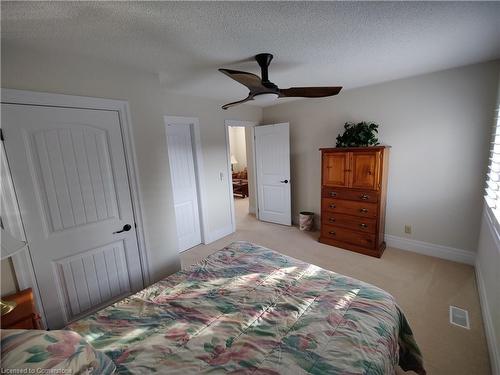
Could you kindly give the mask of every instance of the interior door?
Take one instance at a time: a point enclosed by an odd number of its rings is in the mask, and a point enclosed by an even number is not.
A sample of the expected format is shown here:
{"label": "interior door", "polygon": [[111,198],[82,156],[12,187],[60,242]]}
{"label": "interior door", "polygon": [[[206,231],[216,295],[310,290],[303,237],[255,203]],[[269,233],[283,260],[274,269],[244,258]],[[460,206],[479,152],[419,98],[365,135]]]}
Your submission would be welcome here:
{"label": "interior door", "polygon": [[99,306],[141,289],[143,282],[119,118],[118,113],[113,111],[6,104],[2,104],[2,126],[5,137],[5,146],[15,188],[18,196],[21,214],[49,329],[58,328]]}
{"label": "interior door", "polygon": [[351,180],[350,185],[352,188],[375,189],[377,188],[378,180],[378,167],[377,158],[380,157],[380,152],[372,152],[355,152],[351,153]]}
{"label": "interior door", "polygon": [[328,186],[343,187],[347,187],[349,184],[349,178],[348,180],[349,172],[349,152],[335,152],[333,153],[323,153],[322,169],[322,177],[323,185]]}
{"label": "interior door", "polygon": [[184,251],[201,243],[201,234],[196,177],[194,163],[192,138],[190,125],[183,124],[167,123],[166,128],[167,144],[170,167],[170,171],[173,190],[174,204],[178,242],[178,251]]}
{"label": "interior door", "polygon": [[287,225],[291,225],[291,203],[290,162],[289,123],[260,126],[255,127],[255,155],[256,165],[258,200],[258,217],[260,220]]}

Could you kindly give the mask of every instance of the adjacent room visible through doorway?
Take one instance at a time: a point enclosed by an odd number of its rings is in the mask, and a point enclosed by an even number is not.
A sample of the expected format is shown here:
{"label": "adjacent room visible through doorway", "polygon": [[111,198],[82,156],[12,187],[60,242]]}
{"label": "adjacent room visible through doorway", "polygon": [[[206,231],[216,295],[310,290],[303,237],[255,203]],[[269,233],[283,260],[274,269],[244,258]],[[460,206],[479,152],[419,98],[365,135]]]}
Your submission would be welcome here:
{"label": "adjacent room visible through doorway", "polygon": [[247,214],[249,211],[249,198],[248,173],[246,137],[246,128],[244,127],[229,126],[228,130],[229,134],[230,153],[233,191],[233,197],[235,201],[235,212],[236,218],[238,221],[239,216]]}
{"label": "adjacent room visible through doorway", "polygon": [[253,169],[254,168],[253,157],[253,126],[256,124],[240,121],[226,121],[228,139],[228,158],[230,163],[231,175],[232,196],[234,212],[235,228],[248,214],[255,214],[256,208],[255,185]]}

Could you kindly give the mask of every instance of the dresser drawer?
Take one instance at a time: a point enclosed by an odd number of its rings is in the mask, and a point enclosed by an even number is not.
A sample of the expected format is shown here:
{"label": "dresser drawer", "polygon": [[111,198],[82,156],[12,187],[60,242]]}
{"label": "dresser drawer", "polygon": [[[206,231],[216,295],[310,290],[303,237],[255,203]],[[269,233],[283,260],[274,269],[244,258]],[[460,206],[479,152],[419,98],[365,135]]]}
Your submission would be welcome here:
{"label": "dresser drawer", "polygon": [[356,230],[368,233],[376,234],[376,220],[374,219],[358,217],[325,211],[322,214],[321,219],[323,224],[332,225],[343,227],[349,229]]}
{"label": "dresser drawer", "polygon": [[370,233],[364,233],[351,230],[343,228],[337,226],[327,225],[322,225],[321,235],[322,237],[344,242],[368,248],[373,248],[375,245],[375,235]]}
{"label": "dresser drawer", "polygon": [[326,187],[322,187],[322,198],[333,198],[351,200],[355,201],[370,202],[377,202],[379,198],[379,193],[374,191],[350,190],[338,188]]}
{"label": "dresser drawer", "polygon": [[362,217],[377,218],[377,203],[362,202],[358,202],[354,201],[344,200],[329,198],[322,198],[322,211],[347,214]]}

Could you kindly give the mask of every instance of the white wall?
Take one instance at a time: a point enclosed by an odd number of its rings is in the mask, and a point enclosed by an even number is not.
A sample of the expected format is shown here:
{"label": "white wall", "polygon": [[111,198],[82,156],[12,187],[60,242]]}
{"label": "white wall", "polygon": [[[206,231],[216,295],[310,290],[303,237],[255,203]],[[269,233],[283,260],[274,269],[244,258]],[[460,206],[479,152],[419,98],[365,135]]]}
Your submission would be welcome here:
{"label": "white wall", "polygon": [[[255,106],[239,106],[227,111],[222,110],[218,101],[172,94],[162,89],[157,75],[114,64],[97,61],[74,55],[67,56],[47,51],[38,51],[2,44],[2,87],[76,95],[128,100],[132,119],[134,139],[137,152],[141,195],[144,203],[145,229],[153,280],[157,280],[179,269],[179,257],[177,253],[172,194],[163,120],[163,115],[199,117],[206,181],[208,229],[215,233],[231,226],[231,216],[227,176],[224,120],[228,118],[259,122],[263,111]],[[220,181],[218,172],[224,173],[224,180]]]}
{"label": "white wall", "polygon": [[[482,193],[492,115],[496,98],[496,86],[499,62],[495,61],[414,77],[341,92],[337,97],[318,99],[308,99],[281,104],[264,109],[263,123],[290,122],[291,146],[293,211],[296,218],[301,209],[320,213],[320,147],[335,146],[335,139],[346,121],[374,121],[380,124],[380,141],[392,146],[389,165],[389,173],[386,233],[400,237],[409,237],[416,240],[472,251],[476,248],[482,204]],[[410,237],[404,233],[404,224],[412,225],[413,233]]]}
{"label": "white wall", "polygon": [[234,172],[239,172],[244,170],[247,166],[246,138],[245,131],[245,127],[230,126],[228,129],[231,154],[235,157],[238,163],[233,165]]}

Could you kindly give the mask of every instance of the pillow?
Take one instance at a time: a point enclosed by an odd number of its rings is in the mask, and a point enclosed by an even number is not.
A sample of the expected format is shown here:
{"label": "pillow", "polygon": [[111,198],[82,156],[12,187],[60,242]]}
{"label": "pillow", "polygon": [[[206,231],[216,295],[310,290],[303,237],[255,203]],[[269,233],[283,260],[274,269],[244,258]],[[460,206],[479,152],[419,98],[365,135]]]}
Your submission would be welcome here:
{"label": "pillow", "polygon": [[[76,332],[65,330],[46,331],[42,330],[15,330],[1,330],[0,334],[1,340],[1,373],[40,373],[63,374],[112,374],[115,370],[115,366],[109,357],[94,348]],[[46,369],[51,369],[51,371],[42,371]],[[24,372],[19,372],[21,368]]]}

